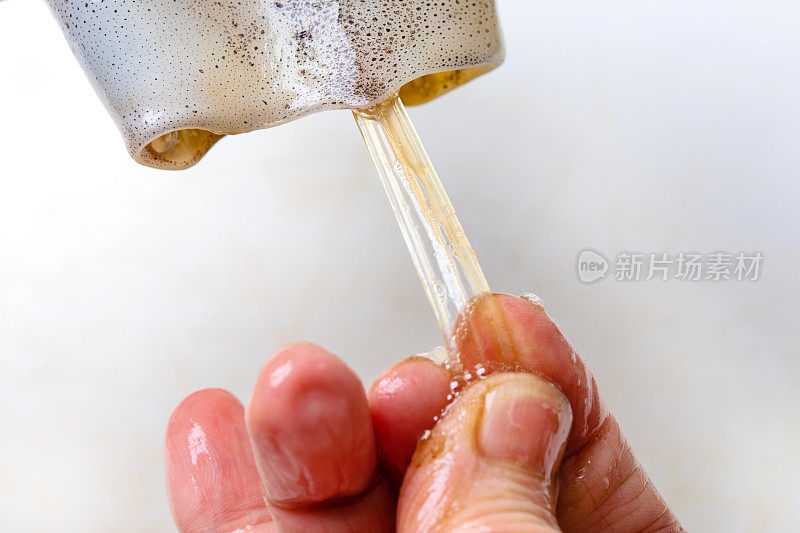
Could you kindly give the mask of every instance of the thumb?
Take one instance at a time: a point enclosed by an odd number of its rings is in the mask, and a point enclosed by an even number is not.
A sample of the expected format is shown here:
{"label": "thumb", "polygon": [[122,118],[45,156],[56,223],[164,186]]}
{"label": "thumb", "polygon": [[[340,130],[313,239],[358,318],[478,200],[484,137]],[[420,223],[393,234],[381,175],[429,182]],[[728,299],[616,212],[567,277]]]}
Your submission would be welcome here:
{"label": "thumb", "polygon": [[515,531],[546,532],[559,531],[555,516],[556,489],[554,481],[573,419],[568,400],[549,382],[532,374],[504,373],[490,376],[466,389],[448,409],[428,438],[420,442],[409,466],[400,492],[397,521],[399,532],[476,531]]}

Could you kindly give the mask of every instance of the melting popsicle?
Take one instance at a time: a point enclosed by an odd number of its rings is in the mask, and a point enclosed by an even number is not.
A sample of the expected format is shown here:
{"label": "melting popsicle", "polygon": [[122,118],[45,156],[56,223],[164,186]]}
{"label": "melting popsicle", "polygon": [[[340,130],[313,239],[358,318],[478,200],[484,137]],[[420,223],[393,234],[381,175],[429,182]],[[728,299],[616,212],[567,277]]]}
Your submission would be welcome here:
{"label": "melting popsicle", "polygon": [[242,133],[287,122],[317,111],[332,109],[365,109],[378,104],[399,90],[406,104],[420,104],[493,68],[503,60],[503,48],[493,0],[397,1],[375,0],[193,0],[48,0],[75,54],[119,128],[132,157],[141,164],[166,169],[181,169],[194,165],[221,136]]}

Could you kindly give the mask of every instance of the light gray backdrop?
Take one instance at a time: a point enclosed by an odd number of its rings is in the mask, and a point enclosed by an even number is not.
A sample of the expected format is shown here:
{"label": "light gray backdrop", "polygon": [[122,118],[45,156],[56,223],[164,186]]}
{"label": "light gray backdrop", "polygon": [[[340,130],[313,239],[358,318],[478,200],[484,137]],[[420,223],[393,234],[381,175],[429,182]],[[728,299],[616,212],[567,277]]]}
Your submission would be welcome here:
{"label": "light gray backdrop", "polygon": [[[495,291],[536,292],[593,369],[601,388],[641,460],[687,527],[693,531],[788,531],[800,529],[799,407],[800,211],[800,4],[794,1],[507,1],[501,5],[509,59],[500,70],[412,113]],[[349,112],[331,112],[272,129],[223,140],[196,169],[174,174],[135,166],[42,2],[10,0],[0,4],[0,412],[0,529],[7,531],[158,531],[171,529],[161,467],[163,430],[171,410],[183,396],[201,387],[224,386],[246,400],[264,357],[285,342],[308,338],[344,356],[367,382],[399,356],[427,350],[439,342],[435,323]],[[583,286],[575,275],[576,255],[589,246],[613,259],[619,252],[760,251],[765,257],[759,282],[605,281]]]}

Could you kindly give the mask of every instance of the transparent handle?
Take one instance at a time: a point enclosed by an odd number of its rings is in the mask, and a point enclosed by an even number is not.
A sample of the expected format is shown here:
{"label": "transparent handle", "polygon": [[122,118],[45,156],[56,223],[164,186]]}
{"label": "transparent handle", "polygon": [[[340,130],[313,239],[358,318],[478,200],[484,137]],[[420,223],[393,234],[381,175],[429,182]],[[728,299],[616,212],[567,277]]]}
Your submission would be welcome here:
{"label": "transparent handle", "polygon": [[381,179],[421,280],[438,321],[448,352],[455,353],[453,334],[458,316],[472,298],[489,292],[488,284],[434,168],[399,97],[395,95],[381,104],[365,110],[354,110],[355,118]]}

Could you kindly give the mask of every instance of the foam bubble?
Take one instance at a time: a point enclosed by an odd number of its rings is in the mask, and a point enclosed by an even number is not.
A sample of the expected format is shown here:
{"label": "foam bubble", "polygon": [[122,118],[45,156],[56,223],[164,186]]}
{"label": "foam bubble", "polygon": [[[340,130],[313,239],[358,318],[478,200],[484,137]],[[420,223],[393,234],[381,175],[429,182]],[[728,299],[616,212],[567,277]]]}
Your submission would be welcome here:
{"label": "foam bubble", "polygon": [[310,113],[329,109],[364,108],[377,104],[398,90],[406,104],[420,104],[497,66],[503,60],[503,46],[493,0],[315,0],[48,0],[76,55],[120,129],[132,157],[140,163],[158,168],[179,169],[194,165],[222,135],[241,133],[285,123]]}

